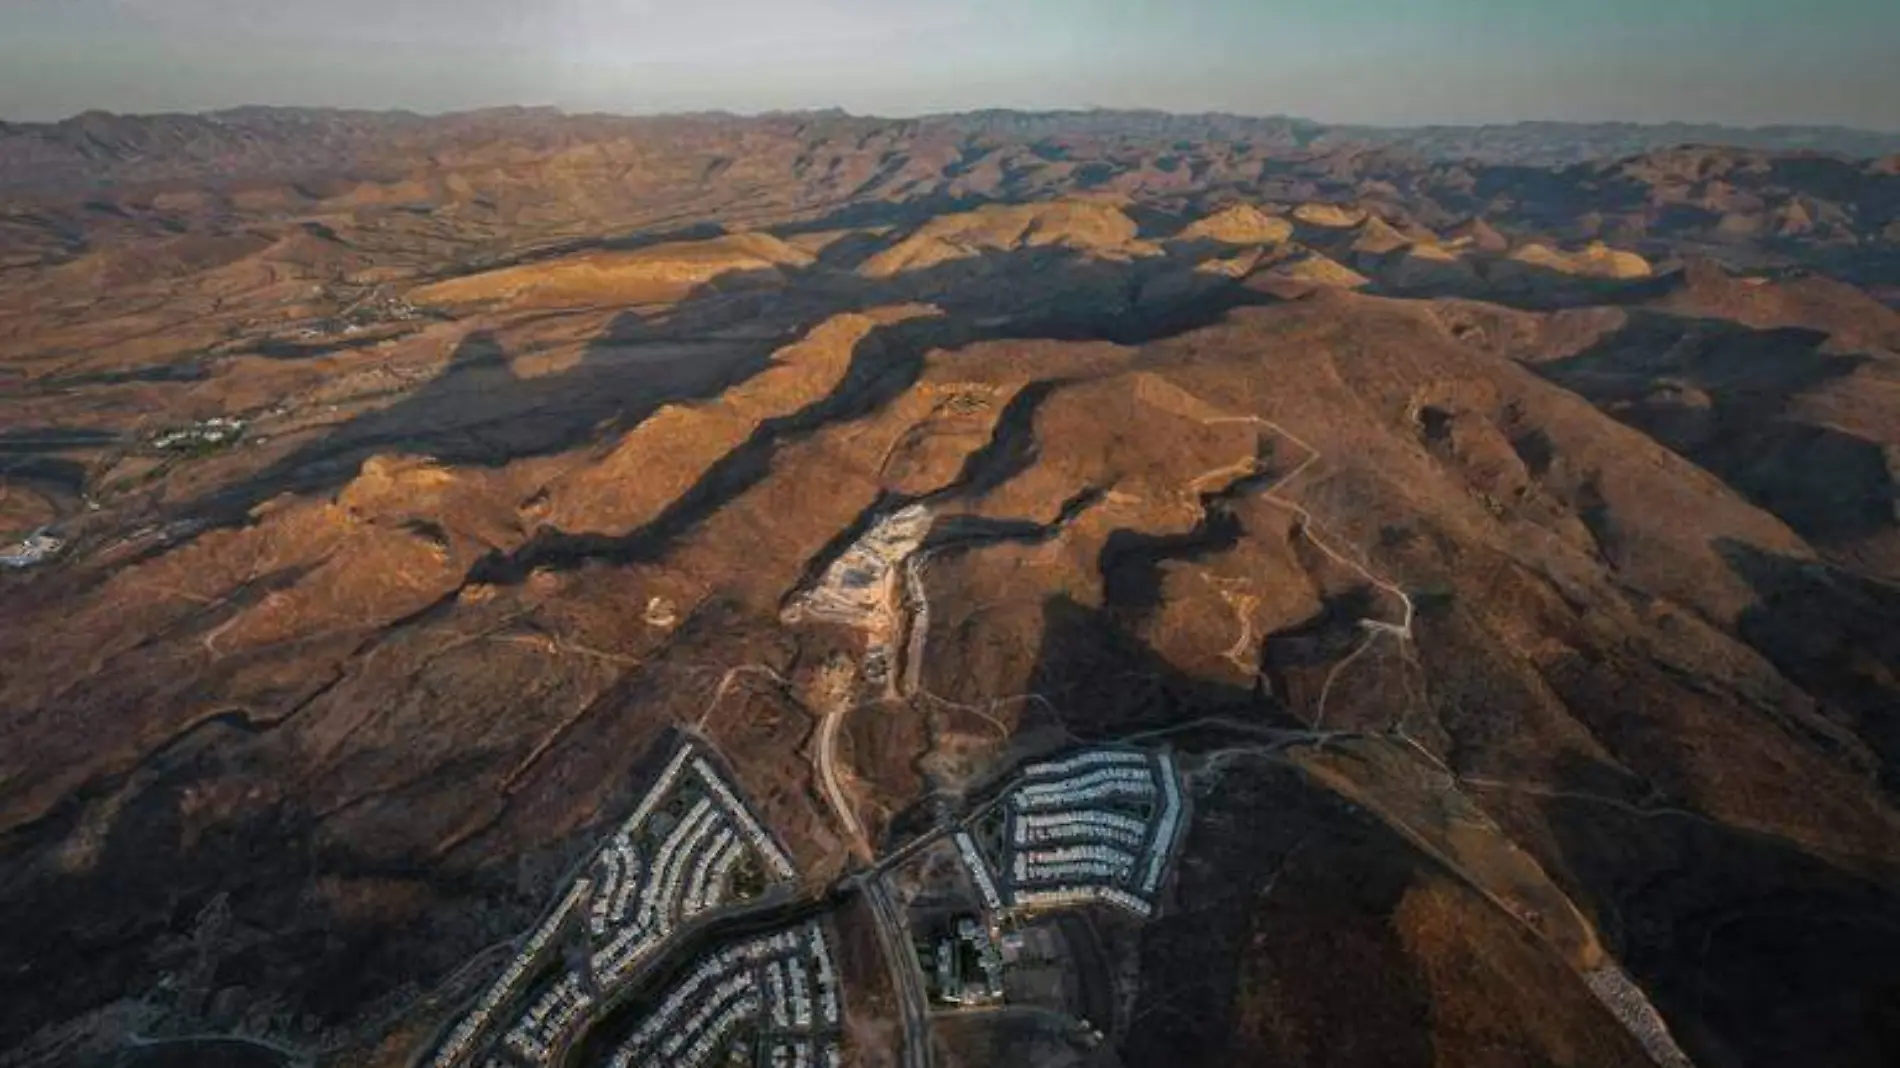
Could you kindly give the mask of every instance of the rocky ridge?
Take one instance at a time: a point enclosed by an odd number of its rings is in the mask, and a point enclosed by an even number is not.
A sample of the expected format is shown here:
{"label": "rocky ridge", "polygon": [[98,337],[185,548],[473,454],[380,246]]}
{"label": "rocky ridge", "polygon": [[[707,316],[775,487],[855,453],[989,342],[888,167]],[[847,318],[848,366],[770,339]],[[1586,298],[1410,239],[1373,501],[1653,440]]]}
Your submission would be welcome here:
{"label": "rocky ridge", "polygon": [[[1273,169],[1218,141],[1126,155],[832,116],[669,121],[678,141],[573,144],[560,124],[504,162],[480,142],[513,116],[320,125],[329,177],[119,190],[97,204],[45,199],[13,213],[0,333],[0,533],[48,531],[58,550],[1,575],[0,901],[7,903],[0,1041],[17,1064],[150,1063],[132,1038],[220,1033],[329,1064],[406,1064],[547,903],[562,875],[628,807],[672,730],[707,740],[816,886],[1017,760],[1082,742],[1164,741],[1179,755],[1196,815],[1156,920],[1132,936],[1100,1047],[965,1020],[940,1025],[938,1063],[981,1063],[1035,1039],[1096,1063],[1885,1064],[1897,1041],[1889,967],[1900,919],[1898,779],[1900,316],[1850,278],[1883,277],[1872,230],[1892,209],[1879,165],[1699,149],[1552,171],[1423,168],[1388,154],[1295,147]],[[859,976],[851,1057],[886,1064],[889,991]],[[335,179],[365,156],[397,157],[430,137],[456,147],[395,177]],[[181,452],[164,435],[216,418],[243,432]],[[1738,213],[1792,220],[1786,235],[1721,222]],[[869,923],[839,915],[847,957]]]}

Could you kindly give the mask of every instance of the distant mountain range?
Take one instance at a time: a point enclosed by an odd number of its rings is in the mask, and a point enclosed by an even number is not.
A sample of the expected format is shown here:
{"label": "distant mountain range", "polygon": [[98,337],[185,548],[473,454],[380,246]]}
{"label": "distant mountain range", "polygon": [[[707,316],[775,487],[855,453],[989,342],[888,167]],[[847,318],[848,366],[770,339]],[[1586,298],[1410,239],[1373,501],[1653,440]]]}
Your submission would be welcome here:
{"label": "distant mountain range", "polygon": [[1413,127],[1326,124],[1289,116],[1252,117],[1223,113],[1178,114],[1147,110],[1023,111],[993,110],[931,116],[932,120],[977,133],[1017,138],[1076,137],[1178,138],[1185,140],[1238,140],[1285,147],[1326,148],[1355,143],[1396,147],[1430,158],[1536,165],[1555,165],[1622,156],[1686,145],[1726,146],[1775,151],[1807,151],[1866,158],[1900,153],[1900,132],[1880,132],[1836,126],[1773,126],[1747,127],[1675,122],[1666,124],[1534,122],[1494,125],[1433,125]]}
{"label": "distant mountain range", "polygon": [[745,116],[714,112],[641,117],[566,113],[551,108],[505,108],[427,116],[401,111],[248,107],[208,113],[131,116],[92,111],[55,123],[0,124],[0,190],[67,190],[133,182],[213,179],[287,173],[335,166],[339,160],[388,159],[390,147],[425,153],[485,136],[552,146],[619,137],[669,137],[748,124],[770,127],[916,131],[1025,142],[1075,140],[1163,143],[1238,142],[1252,151],[1336,151],[1379,146],[1431,160],[1550,166],[1616,158],[1685,145],[1724,146],[1779,152],[1816,152],[1855,159],[1900,154],[1900,133],[1822,126],[1729,127],[1721,125],[1533,122],[1507,125],[1396,127],[1332,125],[1292,117],[1126,110],[1048,111],[986,110],[901,119],[853,116],[838,109]]}
{"label": "distant mountain range", "polygon": [[1900,1066],[1900,161],[1671,143],[1707,129],[1555,126],[1357,133],[1287,118],[999,112],[898,120],[824,112],[634,118],[513,109],[452,115],[252,109],[203,116],[86,117],[0,131],[0,1053],[2,1068],[545,1068],[626,1064],[1370,1068]]}

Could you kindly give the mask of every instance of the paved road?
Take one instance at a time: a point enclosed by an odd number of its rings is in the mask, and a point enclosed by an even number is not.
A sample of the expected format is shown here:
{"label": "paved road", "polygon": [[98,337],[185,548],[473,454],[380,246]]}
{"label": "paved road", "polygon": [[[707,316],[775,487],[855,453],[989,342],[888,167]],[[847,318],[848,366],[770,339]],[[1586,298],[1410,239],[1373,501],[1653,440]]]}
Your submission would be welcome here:
{"label": "paved road", "polygon": [[[844,701],[827,710],[819,731],[816,763],[824,794],[842,826],[853,840],[856,853],[872,867],[858,875],[846,877],[846,884],[855,880],[873,912],[874,924],[899,1003],[904,1035],[902,1047],[904,1068],[931,1068],[931,1044],[926,997],[910,943],[907,925],[892,899],[883,873],[895,857],[878,864],[875,852],[839,783],[835,755],[835,739],[838,728],[852,706]],[[906,856],[918,843],[897,852]]]}
{"label": "paved road", "polygon": [[933,1054],[925,992],[910,944],[908,929],[890,896],[888,887],[882,875],[875,875],[864,881],[863,890],[876,922],[876,928],[898,999],[904,1034],[902,1052],[904,1068],[930,1068]]}

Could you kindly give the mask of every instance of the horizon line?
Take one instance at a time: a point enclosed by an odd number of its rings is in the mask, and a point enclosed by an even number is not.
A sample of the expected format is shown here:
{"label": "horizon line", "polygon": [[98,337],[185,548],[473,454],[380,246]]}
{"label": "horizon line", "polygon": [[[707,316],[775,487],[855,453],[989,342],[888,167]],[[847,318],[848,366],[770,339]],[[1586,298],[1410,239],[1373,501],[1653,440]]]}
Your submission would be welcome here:
{"label": "horizon line", "polygon": [[647,111],[604,109],[553,103],[502,104],[430,110],[399,106],[369,108],[313,104],[249,103],[189,110],[119,111],[106,108],[87,108],[53,120],[0,118],[0,127],[56,127],[96,116],[116,119],[209,118],[243,112],[272,111],[387,116],[438,119],[511,112],[551,112],[566,118],[609,118],[632,119],[703,118],[764,119],[779,117],[818,116],[890,122],[944,121],[986,114],[1061,117],[1103,115],[1131,115],[1289,122],[1336,130],[1420,131],[1503,129],[1534,126],[1577,127],[1616,127],[1643,130],[1694,127],[1750,132],[1798,130],[1824,130],[1867,135],[1900,137],[1900,130],[1835,122],[1778,122],[1742,124],[1712,120],[1674,118],[1665,120],[1524,118],[1506,121],[1389,123],[1332,121],[1280,112],[1253,113],[1218,109],[1178,110],[1156,107],[1066,106],[1048,107],[984,106],[903,114],[855,112],[838,105],[741,111],[728,108],[674,109]]}

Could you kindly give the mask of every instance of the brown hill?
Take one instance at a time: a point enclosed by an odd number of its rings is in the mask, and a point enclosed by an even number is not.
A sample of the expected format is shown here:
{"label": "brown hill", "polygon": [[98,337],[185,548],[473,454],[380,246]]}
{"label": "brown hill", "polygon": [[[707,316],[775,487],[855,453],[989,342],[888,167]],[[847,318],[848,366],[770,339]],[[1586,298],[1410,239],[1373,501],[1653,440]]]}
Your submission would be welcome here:
{"label": "brown hill", "polygon": [[1600,242],[1594,242],[1582,249],[1572,252],[1561,251],[1533,241],[1514,250],[1498,266],[1516,269],[1515,265],[1576,277],[1621,280],[1647,277],[1652,273],[1649,263],[1635,253],[1612,249]]}
{"label": "brown hill", "polygon": [[1474,218],[1459,224],[1448,232],[1447,237],[1450,244],[1467,246],[1485,253],[1501,253],[1508,250],[1510,244],[1507,239],[1482,219]]}
{"label": "brown hill", "polygon": [[1263,272],[1266,278],[1326,287],[1357,288],[1370,284],[1370,279],[1320,253],[1308,250],[1276,263]]}
{"label": "brown hill", "polygon": [[1295,208],[1292,214],[1295,219],[1310,226],[1331,229],[1348,229],[1359,226],[1366,218],[1365,212],[1335,204],[1323,203],[1304,203]]}
{"label": "brown hill", "polygon": [[1183,241],[1207,240],[1230,245],[1278,245],[1291,239],[1294,232],[1293,225],[1283,218],[1266,214],[1251,204],[1237,204],[1196,220],[1180,231],[1175,239]]}
{"label": "brown hill", "polygon": [[867,260],[858,271],[867,278],[883,278],[980,256],[984,252],[1053,247],[1083,251],[1116,259],[1145,251],[1136,243],[1137,225],[1113,204],[1095,201],[1066,201],[1057,203],[982,207],[974,212],[936,217],[899,242]]}
{"label": "brown hill", "polygon": [[[340,115],[307,122],[299,161],[200,121],[88,119],[49,142],[166,186],[40,197],[0,217],[0,732],[0,1042],[9,1065],[430,1061],[576,881],[685,867],[681,853],[613,837],[679,739],[703,746],[795,871],[759,904],[709,907],[617,987],[578,920],[505,998],[567,1014],[552,967],[589,975],[567,1057],[590,1064],[731,936],[811,920],[835,939],[843,1015],[816,1037],[849,1064],[1738,1065],[1891,1065],[1900,933],[1900,371],[1900,318],[1858,283],[1892,269],[1870,251],[1893,215],[1891,176],[1873,164],[1697,149],[1536,172],[1305,143],[979,136],[953,125],[817,115],[617,121],[502,115],[447,120]],[[1028,761],[1094,744],[1168,755],[1181,776],[1179,840],[1142,907],[990,908],[958,865],[955,830],[999,849],[1010,828],[999,793]],[[1005,1005],[929,1013],[912,939],[978,910],[1007,918]],[[710,829],[711,799],[654,807],[656,826]],[[1300,203],[1290,224],[1247,204]],[[225,152],[229,180],[194,177]]]}
{"label": "brown hill", "polygon": [[1413,243],[1412,239],[1401,234],[1389,224],[1376,217],[1372,217],[1359,227],[1350,248],[1355,254],[1381,256],[1397,251]]}
{"label": "brown hill", "polygon": [[1482,288],[1477,270],[1467,259],[1455,252],[1433,243],[1419,243],[1406,248],[1403,253],[1383,263],[1380,275],[1381,281],[1401,291],[1422,290],[1452,294],[1473,292]]}
{"label": "brown hill", "polygon": [[419,303],[451,305],[477,302],[510,301],[540,305],[633,304],[676,301],[708,283],[727,276],[778,276],[779,268],[808,266],[813,256],[768,234],[742,233],[696,242],[671,243],[626,253],[595,253],[487,272],[428,285],[412,291],[411,299]]}

